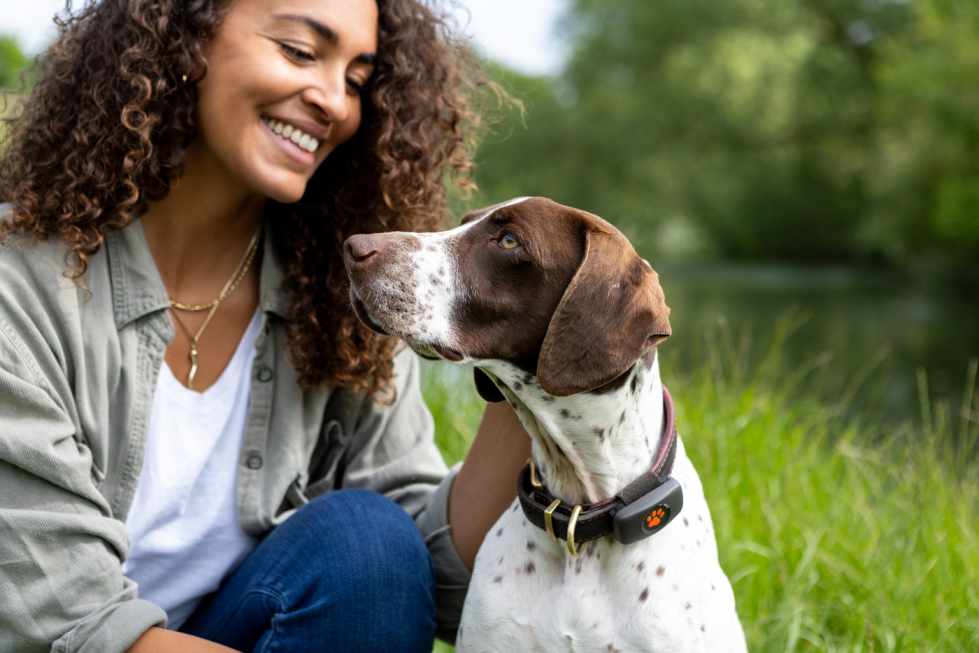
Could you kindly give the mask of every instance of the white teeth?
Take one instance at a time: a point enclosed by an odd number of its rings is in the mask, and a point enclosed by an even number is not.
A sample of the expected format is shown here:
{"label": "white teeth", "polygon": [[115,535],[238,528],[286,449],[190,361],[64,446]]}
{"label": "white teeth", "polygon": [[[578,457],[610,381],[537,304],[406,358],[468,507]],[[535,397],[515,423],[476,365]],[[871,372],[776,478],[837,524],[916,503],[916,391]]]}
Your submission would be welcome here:
{"label": "white teeth", "polygon": [[318,140],[295,127],[272,119],[266,119],[266,122],[274,133],[294,143],[299,147],[309,152],[314,152],[318,149],[320,144]]}

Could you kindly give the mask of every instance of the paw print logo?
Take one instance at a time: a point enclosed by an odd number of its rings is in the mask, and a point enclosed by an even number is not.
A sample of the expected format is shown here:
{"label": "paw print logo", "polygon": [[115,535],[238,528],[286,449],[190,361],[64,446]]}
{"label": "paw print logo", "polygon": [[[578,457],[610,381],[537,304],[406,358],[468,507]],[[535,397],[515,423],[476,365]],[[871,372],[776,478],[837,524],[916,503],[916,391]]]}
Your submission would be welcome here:
{"label": "paw print logo", "polygon": [[662,505],[658,505],[650,512],[646,515],[644,525],[647,530],[654,530],[664,523],[668,515],[668,510],[666,506]]}

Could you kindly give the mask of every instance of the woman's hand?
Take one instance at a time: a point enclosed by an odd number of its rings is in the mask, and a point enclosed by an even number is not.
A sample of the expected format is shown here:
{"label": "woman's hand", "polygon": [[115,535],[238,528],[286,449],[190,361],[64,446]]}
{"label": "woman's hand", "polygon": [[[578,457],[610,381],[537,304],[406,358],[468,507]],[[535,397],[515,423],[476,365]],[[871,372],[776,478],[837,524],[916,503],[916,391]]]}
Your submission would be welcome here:
{"label": "woman's hand", "polygon": [[129,648],[127,653],[238,653],[233,649],[186,634],[155,627],[145,632],[135,644]]}

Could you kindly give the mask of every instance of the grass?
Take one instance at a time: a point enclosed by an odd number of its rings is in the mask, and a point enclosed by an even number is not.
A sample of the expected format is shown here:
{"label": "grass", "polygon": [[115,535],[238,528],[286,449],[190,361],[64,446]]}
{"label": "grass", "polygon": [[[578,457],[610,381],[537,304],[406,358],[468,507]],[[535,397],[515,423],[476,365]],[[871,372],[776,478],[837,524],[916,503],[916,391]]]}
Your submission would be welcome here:
{"label": "grass", "polygon": [[[668,349],[664,348],[663,375],[676,400],[681,435],[703,481],[717,533],[721,562],[732,583],[751,651],[791,652],[798,651],[979,651],[979,406],[975,388],[976,362],[972,362],[963,413],[956,416],[929,401],[926,378],[919,378],[921,420],[890,431],[855,419],[844,420],[838,407],[811,398],[810,388],[820,374],[819,364],[792,366],[781,359],[784,328],[761,363],[748,368],[737,347],[725,345],[723,338],[707,338],[709,355],[702,368],[681,375],[670,369]],[[426,370],[425,393],[439,426],[440,446],[450,462],[462,458],[482,410],[466,370],[444,366]],[[445,653],[453,649],[441,643],[434,650]]]}

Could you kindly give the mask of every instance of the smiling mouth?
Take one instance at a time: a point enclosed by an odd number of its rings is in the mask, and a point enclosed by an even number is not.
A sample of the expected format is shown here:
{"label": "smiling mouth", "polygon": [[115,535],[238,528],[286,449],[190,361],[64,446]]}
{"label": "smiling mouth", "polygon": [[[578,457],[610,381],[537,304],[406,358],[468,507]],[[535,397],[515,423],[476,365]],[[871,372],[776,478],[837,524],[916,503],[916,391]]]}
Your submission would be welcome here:
{"label": "smiling mouth", "polygon": [[277,136],[286,141],[290,142],[303,151],[313,154],[320,148],[322,141],[293,125],[265,116],[261,116],[262,122]]}

